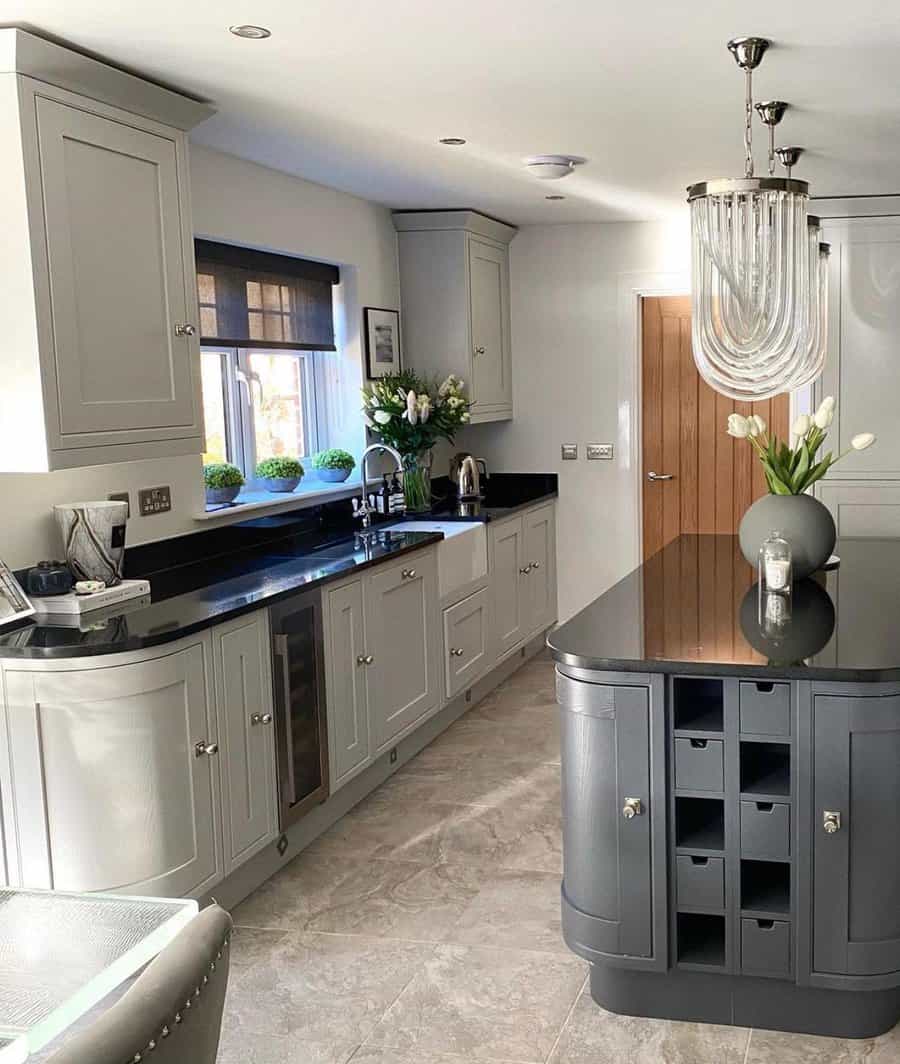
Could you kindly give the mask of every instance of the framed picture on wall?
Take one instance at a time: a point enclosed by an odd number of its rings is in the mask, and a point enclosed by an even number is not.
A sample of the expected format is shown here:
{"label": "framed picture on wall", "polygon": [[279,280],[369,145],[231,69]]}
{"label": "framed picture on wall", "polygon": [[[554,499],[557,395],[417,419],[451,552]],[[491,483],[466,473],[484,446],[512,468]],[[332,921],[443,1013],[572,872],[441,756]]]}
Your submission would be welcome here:
{"label": "framed picture on wall", "polygon": [[389,374],[398,373],[401,369],[400,330],[400,320],[398,311],[380,308],[366,307],[364,311],[364,325],[368,378],[373,379]]}

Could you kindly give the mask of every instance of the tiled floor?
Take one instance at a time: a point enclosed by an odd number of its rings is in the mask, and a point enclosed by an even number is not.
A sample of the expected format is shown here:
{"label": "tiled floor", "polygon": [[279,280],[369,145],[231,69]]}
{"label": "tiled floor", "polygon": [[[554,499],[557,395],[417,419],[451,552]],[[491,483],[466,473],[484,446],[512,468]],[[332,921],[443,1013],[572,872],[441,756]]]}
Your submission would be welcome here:
{"label": "tiled floor", "polygon": [[237,933],[219,1064],[462,1064],[473,1061],[520,1064],[896,1064],[900,1059],[900,1028],[878,1041],[850,1042],[614,1016],[594,1005],[585,986],[587,969],[561,942],[559,911],[561,857],[558,741],[552,665],[543,660],[529,663],[234,911]]}

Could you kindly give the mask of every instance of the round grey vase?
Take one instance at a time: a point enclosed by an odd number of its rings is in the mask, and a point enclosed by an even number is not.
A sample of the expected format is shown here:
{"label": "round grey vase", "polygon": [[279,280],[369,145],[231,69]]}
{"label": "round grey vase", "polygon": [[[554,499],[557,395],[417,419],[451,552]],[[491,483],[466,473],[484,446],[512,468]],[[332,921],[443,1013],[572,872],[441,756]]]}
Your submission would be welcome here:
{"label": "round grey vase", "polygon": [[271,493],[290,493],[294,491],[300,483],[301,477],[267,477],[262,480],[262,484],[265,490]]}
{"label": "round grey vase", "polygon": [[739,526],[739,537],[742,553],[749,564],[756,568],[760,548],[768,536],[776,531],[791,544],[793,578],[797,580],[805,578],[822,567],[833,552],[836,540],[836,529],[832,516],[826,507],[811,495],[783,495],[768,494],[757,500],[745,513]]}
{"label": "round grey vase", "polygon": [[350,474],[351,470],[344,468],[319,468],[317,472],[318,477],[321,481],[326,482],[339,483],[347,480]]}
{"label": "round grey vase", "polygon": [[206,487],[206,501],[207,505],[213,505],[230,504],[234,502],[241,490],[241,486],[231,486],[233,487],[216,488]]}

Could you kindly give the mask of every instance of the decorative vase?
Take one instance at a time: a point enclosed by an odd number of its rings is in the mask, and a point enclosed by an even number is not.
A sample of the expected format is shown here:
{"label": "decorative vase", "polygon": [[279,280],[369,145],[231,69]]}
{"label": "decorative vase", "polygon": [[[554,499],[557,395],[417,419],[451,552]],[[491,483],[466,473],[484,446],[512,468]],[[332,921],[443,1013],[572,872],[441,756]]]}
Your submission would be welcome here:
{"label": "decorative vase", "polygon": [[346,481],[350,474],[351,470],[343,468],[334,468],[330,469],[322,468],[317,471],[318,477],[321,481],[334,483],[338,483]]}
{"label": "decorative vase", "polygon": [[232,504],[240,492],[241,486],[232,486],[230,487],[216,488],[206,487],[206,501],[207,505],[219,505]]}
{"label": "decorative vase", "polygon": [[266,491],[273,493],[290,493],[294,491],[300,483],[301,477],[268,477],[262,479],[261,483]]}
{"label": "decorative vase", "polygon": [[836,528],[830,512],[820,501],[808,494],[792,495],[768,494],[757,500],[745,513],[740,523],[739,532],[740,547],[745,558],[756,570],[760,547],[775,529],[791,546],[793,579],[802,580],[823,566],[833,552],[836,540]]}
{"label": "decorative vase", "polygon": [[53,507],[62,535],[67,565],[77,580],[100,580],[110,587],[121,583],[128,507],[124,501],[98,501],[60,504]]}
{"label": "decorative vase", "polygon": [[428,450],[414,454],[403,455],[403,486],[407,513],[421,513],[430,512],[432,504],[431,487],[431,476],[432,452]]}

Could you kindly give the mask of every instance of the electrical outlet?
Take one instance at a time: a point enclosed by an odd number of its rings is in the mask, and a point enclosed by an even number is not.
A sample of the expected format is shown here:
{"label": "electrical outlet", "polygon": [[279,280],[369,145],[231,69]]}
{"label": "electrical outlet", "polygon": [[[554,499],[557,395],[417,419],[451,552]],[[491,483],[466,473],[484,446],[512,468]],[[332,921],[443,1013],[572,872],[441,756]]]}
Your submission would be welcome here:
{"label": "electrical outlet", "polygon": [[562,460],[577,460],[578,456],[578,444],[563,444],[561,447],[561,452]]}
{"label": "electrical outlet", "polygon": [[587,444],[586,453],[588,460],[611,460],[614,456],[614,448],[613,444],[595,444]]}
{"label": "electrical outlet", "polygon": [[108,496],[109,501],[120,501],[125,503],[127,508],[126,511],[126,519],[130,518],[131,514],[130,509],[130,497],[129,492],[125,491],[126,492],[118,492],[110,493]]}
{"label": "electrical outlet", "polygon": [[139,511],[141,516],[150,516],[171,511],[171,493],[170,486],[165,485],[159,487],[139,489]]}

